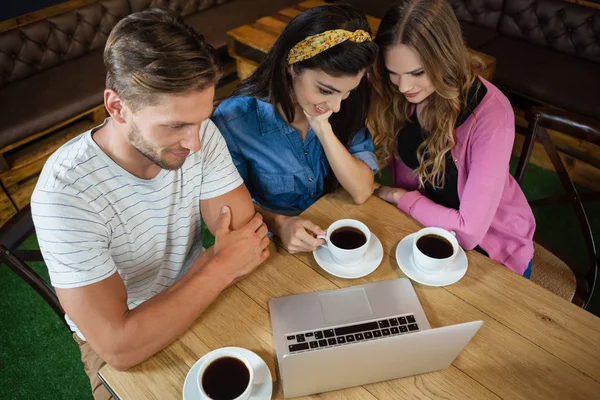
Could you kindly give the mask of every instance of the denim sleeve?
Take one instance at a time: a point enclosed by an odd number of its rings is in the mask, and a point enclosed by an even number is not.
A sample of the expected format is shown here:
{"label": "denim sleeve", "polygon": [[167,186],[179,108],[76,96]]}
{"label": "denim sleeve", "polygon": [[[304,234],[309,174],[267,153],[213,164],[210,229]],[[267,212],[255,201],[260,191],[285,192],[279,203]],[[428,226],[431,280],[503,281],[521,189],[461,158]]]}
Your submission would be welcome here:
{"label": "denim sleeve", "polygon": [[227,110],[219,107],[214,113],[211,119],[217,127],[225,140],[233,162],[237,169],[250,193],[252,194],[252,189],[250,186],[250,181],[248,178],[248,170],[247,163],[235,139],[235,132],[229,121],[227,114]]}
{"label": "denim sleeve", "polygon": [[355,134],[348,147],[348,151],[356,158],[364,162],[372,171],[377,172],[379,169],[378,163],[374,151],[374,146],[371,134],[366,127],[360,130]]}

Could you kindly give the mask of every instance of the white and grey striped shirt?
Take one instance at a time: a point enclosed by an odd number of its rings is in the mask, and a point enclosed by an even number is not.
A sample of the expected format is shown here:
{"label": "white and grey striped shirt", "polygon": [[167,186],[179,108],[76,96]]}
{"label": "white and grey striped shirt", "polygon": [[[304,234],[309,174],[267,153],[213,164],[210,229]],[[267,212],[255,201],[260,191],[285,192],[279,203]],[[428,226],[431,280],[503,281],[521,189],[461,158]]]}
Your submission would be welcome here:
{"label": "white and grey striped shirt", "polygon": [[[206,119],[200,128],[201,150],[188,156],[181,168],[173,171],[163,170],[153,179],[147,180],[137,178],[119,166],[102,151],[92,139],[92,134],[99,126],[71,140],[54,153],[46,162],[32,196],[31,207],[38,240],[46,263],[53,286],[60,288],[82,287],[100,281],[118,271],[126,287],[129,309],[134,308],[171,285],[182,277],[202,251],[200,201],[222,195],[244,183],[231,160],[225,141],[212,121]],[[67,317],[73,331],[83,338],[75,324]]]}

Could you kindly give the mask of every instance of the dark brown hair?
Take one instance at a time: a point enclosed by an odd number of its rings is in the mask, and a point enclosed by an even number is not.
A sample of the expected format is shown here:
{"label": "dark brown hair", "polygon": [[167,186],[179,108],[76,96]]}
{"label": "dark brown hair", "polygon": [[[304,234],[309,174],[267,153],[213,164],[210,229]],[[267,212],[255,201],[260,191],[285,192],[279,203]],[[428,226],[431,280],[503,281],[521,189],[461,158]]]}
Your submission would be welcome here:
{"label": "dark brown hair", "polygon": [[[253,96],[280,106],[286,119],[290,122],[294,120],[294,105],[292,83],[292,78],[288,70],[287,57],[290,50],[299,42],[310,36],[334,29],[343,29],[353,32],[359,29],[371,33],[366,17],[350,5],[340,4],[336,5],[324,5],[308,9],[292,19],[280,35],[269,52],[266,59],[249,78],[241,82],[233,95]],[[377,53],[377,46],[371,41],[356,43],[348,40],[305,60],[294,64],[290,67],[299,75],[305,70],[320,70],[332,76],[354,76],[372,66]],[[342,102],[339,113],[333,113],[329,120],[336,135],[344,145],[348,145],[356,133],[365,126],[368,108],[368,83],[365,75],[357,88],[350,93],[349,97]]]}
{"label": "dark brown hair", "polygon": [[[269,52],[266,59],[251,76],[242,82],[233,94],[251,96],[270,102],[274,106],[279,105],[287,121],[293,121],[295,109],[293,97],[292,78],[288,70],[287,57],[289,52],[295,45],[309,36],[336,29],[343,29],[353,32],[359,29],[371,33],[366,17],[350,5],[339,4],[320,6],[308,9],[295,17],[284,29]],[[308,59],[291,65],[295,73],[300,74],[305,70],[319,70],[336,77],[357,75],[358,73],[371,67],[377,54],[377,47],[373,41],[358,43],[347,40]],[[358,86],[341,104],[340,111],[332,114],[329,119],[334,133],[344,145],[348,146],[356,133],[365,126],[369,101],[367,77],[364,76]],[[330,166],[325,183],[325,193],[335,191],[339,184]]]}
{"label": "dark brown hair", "polygon": [[124,101],[134,110],[156,103],[159,94],[174,94],[205,89],[215,84],[219,77],[219,69],[216,53],[213,47],[207,44],[203,36],[177,18],[162,9],[151,9],[131,14],[120,21],[111,32],[107,41],[104,52],[104,63],[107,71],[106,80],[106,87],[115,90]]}

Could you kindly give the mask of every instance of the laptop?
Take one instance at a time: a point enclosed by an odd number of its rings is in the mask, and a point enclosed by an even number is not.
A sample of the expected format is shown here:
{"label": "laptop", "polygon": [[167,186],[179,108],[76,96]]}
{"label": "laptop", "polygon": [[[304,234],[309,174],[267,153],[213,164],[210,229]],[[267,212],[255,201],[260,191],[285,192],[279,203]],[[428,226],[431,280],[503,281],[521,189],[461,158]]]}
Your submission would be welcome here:
{"label": "laptop", "polygon": [[440,370],[448,367],[482,326],[483,320],[434,329],[430,325],[409,279],[401,278],[346,288],[275,298],[269,302],[269,306],[281,382],[285,398],[302,396]]}

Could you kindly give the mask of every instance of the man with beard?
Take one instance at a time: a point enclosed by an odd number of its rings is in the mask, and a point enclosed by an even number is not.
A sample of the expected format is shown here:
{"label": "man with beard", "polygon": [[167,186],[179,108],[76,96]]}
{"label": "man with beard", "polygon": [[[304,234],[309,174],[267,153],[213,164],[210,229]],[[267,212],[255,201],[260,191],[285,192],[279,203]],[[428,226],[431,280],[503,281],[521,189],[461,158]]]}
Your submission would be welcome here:
{"label": "man with beard", "polygon": [[[164,11],[151,10],[129,15],[116,25],[105,44],[104,61],[107,72],[104,104],[110,116],[103,124],[71,140],[50,157],[42,172],[32,197],[31,206],[38,239],[52,282],[81,350],[82,358],[96,400],[111,397],[98,380],[97,371],[106,363],[122,370],[140,363],[165,347],[183,333],[223,290],[255,269],[268,255],[267,229],[260,215],[256,214],[249,194],[232,162],[221,134],[209,118],[213,109],[214,86],[219,76],[215,52],[198,33]],[[201,219],[215,235],[215,246],[203,250]]]}

